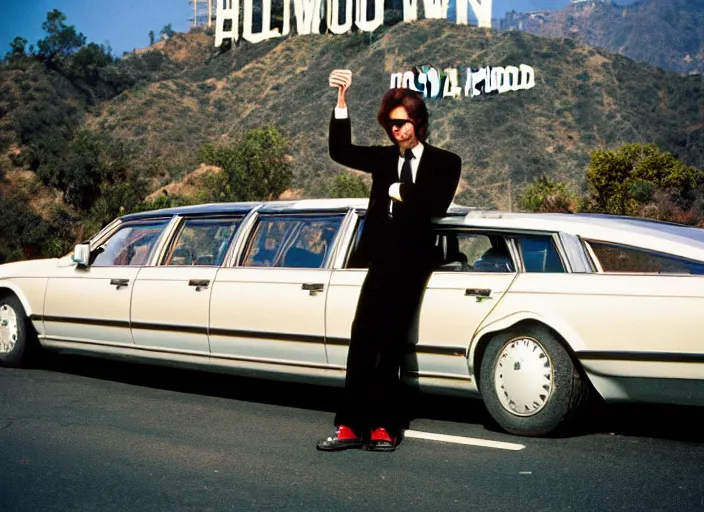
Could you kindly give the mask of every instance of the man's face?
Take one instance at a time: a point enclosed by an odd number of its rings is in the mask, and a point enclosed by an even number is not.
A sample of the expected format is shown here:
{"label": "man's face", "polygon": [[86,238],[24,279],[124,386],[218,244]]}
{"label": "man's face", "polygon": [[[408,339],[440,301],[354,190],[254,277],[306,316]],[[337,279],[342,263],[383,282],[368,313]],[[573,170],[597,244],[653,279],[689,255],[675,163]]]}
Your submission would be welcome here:
{"label": "man's face", "polygon": [[401,126],[391,125],[391,132],[396,142],[400,144],[406,144],[410,142],[415,142],[416,138],[415,132],[415,128],[404,106],[399,106],[392,110],[389,115],[390,122],[407,120],[408,121]]}

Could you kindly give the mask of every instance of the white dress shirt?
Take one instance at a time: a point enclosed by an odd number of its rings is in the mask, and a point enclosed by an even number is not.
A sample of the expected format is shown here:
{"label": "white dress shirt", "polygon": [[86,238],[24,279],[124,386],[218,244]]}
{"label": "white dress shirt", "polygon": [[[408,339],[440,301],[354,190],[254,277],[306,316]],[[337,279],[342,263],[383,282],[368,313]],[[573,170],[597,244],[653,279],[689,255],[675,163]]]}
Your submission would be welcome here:
{"label": "white dress shirt", "polygon": [[[415,183],[419,162],[423,152],[424,148],[423,144],[419,142],[412,150],[414,157],[411,161],[412,182]],[[389,197],[398,201],[402,201],[400,194],[400,181],[399,182],[392,184],[389,189]],[[348,117],[348,112],[347,108],[341,108],[335,107],[335,119],[344,119]],[[397,175],[400,180],[402,167],[405,160],[403,155],[399,155],[397,169]]]}

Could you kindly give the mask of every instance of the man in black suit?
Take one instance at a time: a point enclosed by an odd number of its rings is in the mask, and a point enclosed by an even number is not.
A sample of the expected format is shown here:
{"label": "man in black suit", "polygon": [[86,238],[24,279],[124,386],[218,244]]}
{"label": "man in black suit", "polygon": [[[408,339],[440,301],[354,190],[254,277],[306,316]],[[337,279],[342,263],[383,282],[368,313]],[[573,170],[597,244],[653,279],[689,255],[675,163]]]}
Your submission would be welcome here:
{"label": "man in black suit", "polygon": [[330,122],[329,147],[331,158],[342,165],[370,173],[373,181],[363,229],[354,259],[368,264],[368,272],[362,287],[352,328],[347,364],[344,402],[336,414],[334,435],[317,443],[317,449],[327,451],[364,447],[376,451],[394,451],[406,422],[399,375],[404,350],[428,280],[436,263],[435,240],[431,228],[431,218],[445,215],[457,189],[461,171],[461,159],[456,155],[426,143],[428,128],[428,111],[420,94],[408,89],[391,89],[383,96],[377,118],[393,144],[384,146],[357,146],[352,144],[350,120],[347,115],[346,93],[353,77],[349,70],[334,70],[330,76],[330,86],[338,89],[338,101]]}

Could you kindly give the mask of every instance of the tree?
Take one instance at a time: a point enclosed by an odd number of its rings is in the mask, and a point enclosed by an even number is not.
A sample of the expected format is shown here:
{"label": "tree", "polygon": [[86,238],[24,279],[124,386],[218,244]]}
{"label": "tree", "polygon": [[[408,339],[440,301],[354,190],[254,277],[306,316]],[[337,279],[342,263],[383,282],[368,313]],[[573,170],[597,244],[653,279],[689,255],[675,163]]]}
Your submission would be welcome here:
{"label": "tree", "polygon": [[9,61],[13,61],[26,56],[26,48],[27,40],[26,40],[18,36],[13,39],[13,40],[10,44],[11,51],[6,54],[6,59]]}
{"label": "tree", "polygon": [[328,196],[332,198],[364,198],[369,197],[369,187],[362,177],[358,175],[350,173],[342,173],[337,175],[336,175],[329,189]]}
{"label": "tree", "polygon": [[72,78],[79,78],[93,88],[101,81],[101,70],[114,62],[112,57],[110,48],[94,43],[90,43],[76,52],[72,57],[67,67],[73,74]]}
{"label": "tree", "polygon": [[25,259],[40,252],[41,245],[50,232],[45,221],[30,208],[28,198],[20,192],[8,193],[0,190],[0,209],[3,213],[0,217],[0,263]]}
{"label": "tree", "polygon": [[150,46],[155,44],[155,34],[153,30],[150,30],[149,32],[149,36]]}
{"label": "tree", "polygon": [[160,33],[167,36],[169,38],[173,36],[175,32],[174,31],[171,23],[170,23],[165,26],[162,29]]}
{"label": "tree", "polygon": [[201,199],[207,201],[253,201],[277,199],[281,193],[290,188],[292,181],[292,170],[287,153],[288,141],[275,128],[268,126],[246,132],[229,145],[207,145],[200,150],[200,159],[204,163],[221,167],[223,171],[204,180],[206,188]]}
{"label": "tree", "polygon": [[571,213],[575,211],[577,204],[577,194],[564,183],[556,182],[548,177],[541,176],[525,189],[519,198],[519,206],[522,210],[534,212],[554,212]]}
{"label": "tree", "polygon": [[589,192],[588,205],[589,209],[623,215],[636,215],[643,205],[651,201],[655,196],[656,191],[661,191],[668,195],[674,203],[686,208],[690,206],[695,197],[698,175],[702,173],[694,167],[686,165],[669,153],[663,152],[654,144],[645,144],[636,143],[625,145],[615,150],[596,150],[592,152],[587,173],[587,183]]}
{"label": "tree", "polygon": [[86,44],[86,37],[81,33],[77,32],[73,25],[65,26],[66,16],[58,10],[55,9],[47,14],[47,19],[42,25],[42,29],[48,34],[46,38],[38,41],[39,55],[45,61],[51,62],[58,57],[67,57]]}

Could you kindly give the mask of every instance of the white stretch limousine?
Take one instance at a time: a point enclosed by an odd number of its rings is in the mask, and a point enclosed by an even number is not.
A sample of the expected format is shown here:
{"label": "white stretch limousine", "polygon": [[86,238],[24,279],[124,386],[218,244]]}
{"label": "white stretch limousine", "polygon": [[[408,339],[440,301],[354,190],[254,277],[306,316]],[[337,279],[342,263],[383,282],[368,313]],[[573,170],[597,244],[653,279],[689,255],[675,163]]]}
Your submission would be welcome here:
{"label": "white stretch limousine", "polygon": [[[481,397],[494,420],[509,433],[534,436],[546,435],[568,425],[584,407],[590,394],[608,400],[704,405],[704,230],[631,218],[580,214],[529,214],[480,211],[453,205],[447,216],[437,220],[437,267],[429,282],[415,328],[419,341],[409,344],[405,379],[422,390]],[[344,378],[350,328],[365,270],[348,265],[363,223],[367,200],[342,199],[199,205],[132,214],[117,219],[92,239],[61,259],[25,261],[0,265],[0,363],[18,367],[41,348],[178,365],[281,379],[295,379],[340,385]]]}

